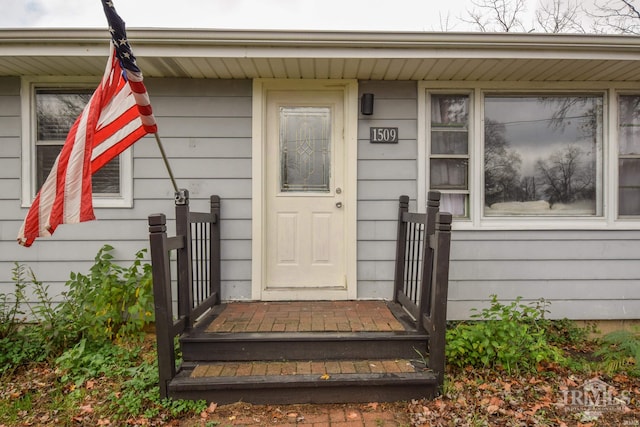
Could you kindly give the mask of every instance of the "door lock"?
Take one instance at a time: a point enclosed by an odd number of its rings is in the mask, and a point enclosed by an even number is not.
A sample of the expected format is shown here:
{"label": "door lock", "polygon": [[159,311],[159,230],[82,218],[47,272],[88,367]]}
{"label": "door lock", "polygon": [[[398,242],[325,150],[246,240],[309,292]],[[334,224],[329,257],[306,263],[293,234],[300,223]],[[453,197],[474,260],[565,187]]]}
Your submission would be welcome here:
{"label": "door lock", "polygon": [[337,194],[341,194],[342,192],[342,190],[339,186],[338,189],[337,187],[335,191],[336,193]]}
{"label": "door lock", "polygon": [[336,205],[337,208],[342,208],[343,205],[342,202],[337,202]]}

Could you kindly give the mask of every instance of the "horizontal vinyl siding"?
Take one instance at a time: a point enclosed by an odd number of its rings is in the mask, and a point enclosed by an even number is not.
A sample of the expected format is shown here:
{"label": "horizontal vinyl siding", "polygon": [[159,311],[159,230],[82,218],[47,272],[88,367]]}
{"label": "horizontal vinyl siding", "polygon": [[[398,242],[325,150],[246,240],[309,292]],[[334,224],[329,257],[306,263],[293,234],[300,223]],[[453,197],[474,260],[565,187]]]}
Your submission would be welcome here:
{"label": "horizontal vinyl siding", "polygon": [[543,298],[549,302],[550,318],[593,319],[638,319],[640,311],[640,231],[559,231],[454,231],[452,242],[448,317],[452,319],[467,319],[474,309],[484,308],[493,293],[502,301],[511,301],[519,297],[528,302]]}
{"label": "horizontal vinyl siding", "polygon": [[[209,209],[209,196],[215,194],[221,196],[222,299],[246,299],[250,297],[251,243],[251,113],[252,85],[251,81],[180,79],[164,79],[147,84],[155,112],[164,116],[163,120],[158,119],[160,135],[178,186],[189,190],[191,210],[205,211]],[[173,189],[156,143],[152,140],[136,146],[134,162],[134,193],[141,203],[153,203],[160,200],[165,207],[159,211],[174,219]]]}
{"label": "horizontal vinyl siding", "polygon": [[[251,229],[251,82],[183,79],[145,79],[158,123],[160,137],[178,186],[189,190],[192,210],[205,211],[209,210],[209,196],[217,193],[221,198],[221,216],[223,299],[250,295],[250,277]],[[38,279],[49,285],[52,294],[60,294],[71,271],[87,273],[97,252],[106,242],[115,247],[114,255],[117,262],[128,265],[137,251],[148,247],[148,215],[159,212],[165,213],[169,219],[174,219],[174,190],[154,137],[147,136],[133,146],[133,208],[95,208],[97,220],[75,225],[61,225],[52,239],[38,239],[30,249],[17,246],[15,237],[27,211],[20,207],[20,79],[0,79],[0,181],[3,185],[0,200],[0,273],[0,292],[12,292],[11,273],[14,261],[32,267]],[[169,220],[168,227],[170,234],[175,232],[174,222]]]}
{"label": "horizontal vinyl siding", "polygon": [[[452,238],[448,319],[468,319],[472,308],[480,309],[487,306],[492,294],[505,301],[511,301],[519,297],[528,302],[543,298],[549,301],[550,316],[555,318],[592,319],[638,319],[640,310],[640,231],[560,231],[453,231]],[[358,297],[363,298],[391,298],[395,250],[397,207],[397,196],[407,193],[411,200],[410,208],[414,210],[417,188],[417,111],[416,88],[413,82],[387,82],[368,81],[360,83],[359,93],[374,93],[374,115],[360,116],[358,131]],[[370,144],[368,131],[371,126],[399,127],[399,144]]]}
{"label": "horizontal vinyl siding", "polygon": [[[370,116],[360,116],[358,126],[358,232],[357,254],[358,298],[384,298],[388,299],[392,297],[398,200],[399,195],[407,194],[415,202],[417,186],[417,95],[415,82],[391,82],[366,81],[360,82],[359,93],[374,93],[374,114]],[[398,144],[374,144],[369,142],[369,127],[398,127],[399,140]]]}

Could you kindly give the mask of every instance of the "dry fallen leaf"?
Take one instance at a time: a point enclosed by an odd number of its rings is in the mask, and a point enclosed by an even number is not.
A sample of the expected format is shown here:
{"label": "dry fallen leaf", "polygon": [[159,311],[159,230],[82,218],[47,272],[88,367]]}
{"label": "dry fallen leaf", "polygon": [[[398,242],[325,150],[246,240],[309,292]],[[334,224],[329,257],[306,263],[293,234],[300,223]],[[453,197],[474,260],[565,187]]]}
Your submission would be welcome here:
{"label": "dry fallen leaf", "polygon": [[499,410],[499,406],[495,405],[489,405],[487,408],[487,412],[490,414],[494,414]]}
{"label": "dry fallen leaf", "polygon": [[320,377],[320,379],[325,380],[326,380],[330,379],[330,375],[326,373],[324,374]]}
{"label": "dry fallen leaf", "polygon": [[81,414],[89,414],[94,412],[94,411],[91,405],[89,404],[81,406],[80,405]]}

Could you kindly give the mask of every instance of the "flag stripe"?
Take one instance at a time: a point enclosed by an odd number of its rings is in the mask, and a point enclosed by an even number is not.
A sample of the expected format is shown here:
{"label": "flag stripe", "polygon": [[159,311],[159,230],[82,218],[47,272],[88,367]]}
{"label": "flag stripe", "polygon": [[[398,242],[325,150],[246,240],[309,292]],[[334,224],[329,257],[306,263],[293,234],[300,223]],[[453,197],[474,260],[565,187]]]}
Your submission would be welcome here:
{"label": "flag stripe", "polygon": [[111,0],[102,0],[112,35],[110,54],[101,83],[72,127],[48,177],[36,197],[18,233],[18,243],[29,247],[36,238],[51,235],[59,224],[81,222],[95,219],[92,203],[91,175],[146,134],[156,132],[157,127],[141,72],[137,67],[125,34],[124,23],[116,13]]}

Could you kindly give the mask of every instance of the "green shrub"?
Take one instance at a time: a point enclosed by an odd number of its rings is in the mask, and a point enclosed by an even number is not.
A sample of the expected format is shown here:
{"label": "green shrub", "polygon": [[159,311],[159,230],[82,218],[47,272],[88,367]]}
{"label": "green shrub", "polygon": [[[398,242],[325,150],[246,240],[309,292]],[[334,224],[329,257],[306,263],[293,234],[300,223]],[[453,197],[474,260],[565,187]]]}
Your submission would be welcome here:
{"label": "green shrub", "polygon": [[127,367],[133,364],[137,363],[137,359],[140,354],[140,346],[134,349],[130,349],[108,342],[97,343],[95,342],[89,342],[83,338],[73,347],[65,351],[55,361],[56,366],[62,374],[60,379],[63,383],[72,382],[78,387],[82,385],[86,380],[104,375],[112,377],[123,375],[126,371]]}
{"label": "green shrub", "polygon": [[579,326],[575,321],[565,318],[564,319],[554,320],[553,321],[545,319],[543,324],[547,333],[547,337],[550,342],[559,346],[577,346],[582,345],[590,339],[590,334],[597,332],[597,329],[595,323],[589,323],[584,326]]}
{"label": "green shrub", "polygon": [[[145,326],[154,320],[151,265],[142,262],[145,250],[136,253],[134,263],[129,267],[123,267],[114,263],[111,254],[113,247],[105,244],[98,253],[88,275],[71,273],[63,301],[57,305],[51,298],[48,287],[38,280],[31,269],[16,262],[12,271],[15,288],[13,294],[3,294],[0,298],[0,373],[28,363],[55,359],[84,340],[93,348],[115,340],[125,340],[142,338]],[[28,290],[35,296],[36,302],[29,302],[25,295]],[[30,322],[24,324],[24,318],[27,314]]]}
{"label": "green shrub", "polygon": [[159,379],[157,361],[152,362],[144,361],[142,363],[127,370],[128,379],[123,382],[119,393],[109,396],[111,409],[114,413],[114,419],[119,420],[142,415],[147,418],[157,417],[161,410],[169,412],[173,417],[189,413],[199,413],[205,410],[207,406],[206,401],[202,400],[195,401],[187,400],[161,399],[158,384]]}
{"label": "green shrub", "polygon": [[534,371],[540,362],[556,362],[562,360],[561,350],[548,342],[546,337],[544,316],[547,304],[543,299],[529,304],[521,303],[521,297],[507,305],[500,303],[493,294],[490,306],[471,316],[475,321],[460,323],[447,331],[446,356],[449,364],[460,367],[470,366],[477,367],[502,368],[509,372],[516,371]]}
{"label": "green shrub", "polygon": [[[60,340],[60,333],[66,326],[56,316],[55,306],[48,294],[48,288],[36,279],[32,270],[16,262],[11,274],[15,287],[12,304],[7,304],[8,299],[7,295],[1,300],[4,306],[0,326],[4,336],[0,340],[0,373],[5,372],[18,366],[32,362],[40,362],[48,359],[51,355],[61,351],[66,343]],[[28,288],[38,299],[37,303],[29,303],[25,295]],[[30,315],[29,322],[25,322],[25,316]],[[29,309],[28,313],[22,310],[25,309]]]}
{"label": "green shrub", "polygon": [[113,247],[105,244],[99,251],[89,274],[72,273],[67,285],[69,289],[64,295],[66,299],[61,311],[63,317],[77,324],[81,336],[93,340],[108,340],[141,337],[145,326],[154,320],[151,267],[148,263],[143,264],[144,249],[136,253],[135,260],[131,266],[126,268],[112,262],[113,258],[111,254]]}
{"label": "green shrub", "polygon": [[20,307],[25,303],[24,290],[27,286],[24,276],[25,274],[25,267],[16,263],[12,271],[12,277],[14,284],[14,293],[4,293],[0,294],[0,340],[12,335],[17,331],[21,320],[21,316],[25,314]]}
{"label": "green shrub", "polygon": [[632,376],[640,377],[640,329],[635,329],[631,331],[627,330],[615,331],[605,335],[601,340],[599,349],[594,352],[595,356],[602,358],[602,365],[607,373],[612,374],[623,371]]}

